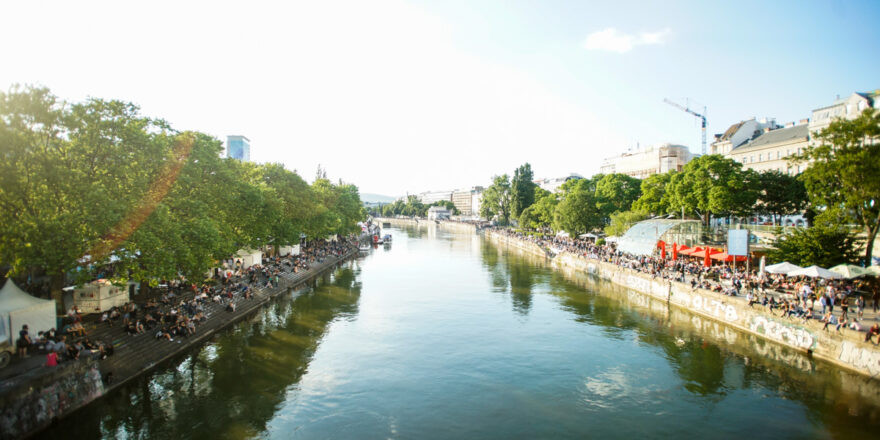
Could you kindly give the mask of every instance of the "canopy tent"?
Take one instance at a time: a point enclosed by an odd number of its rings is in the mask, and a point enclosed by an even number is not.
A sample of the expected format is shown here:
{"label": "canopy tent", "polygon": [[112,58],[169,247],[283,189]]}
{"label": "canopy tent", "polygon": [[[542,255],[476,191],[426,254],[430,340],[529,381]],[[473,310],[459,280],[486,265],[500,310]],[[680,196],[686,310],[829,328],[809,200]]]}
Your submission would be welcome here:
{"label": "canopy tent", "polygon": [[29,334],[34,341],[38,332],[50,330],[56,326],[56,308],[55,301],[35,298],[22,290],[9,278],[0,291],[0,316],[4,317],[8,325],[0,330],[0,341],[10,338],[11,343],[15,340],[23,325],[28,325]]}
{"label": "canopy tent", "polygon": [[724,252],[715,253],[710,255],[710,258],[716,260],[727,262],[733,262],[734,260],[740,262],[746,261],[747,257],[743,256],[731,256]]}
{"label": "canopy tent", "polygon": [[255,265],[262,265],[262,252],[258,250],[243,249],[238,251],[236,255],[236,259],[241,261],[243,270]]}
{"label": "canopy tent", "polygon": [[594,239],[598,238],[598,236],[594,234],[590,233],[585,233],[580,235],[579,234],[578,238],[585,239],[589,238],[590,239]]}
{"label": "canopy tent", "polygon": [[868,274],[867,270],[859,266],[845,264],[841,264],[836,266],[829,269],[831,271],[841,275],[847,279],[851,279],[860,277]]}
{"label": "canopy tent", "polygon": [[679,250],[678,254],[687,255],[691,255],[697,252],[699,252],[703,251],[703,247],[695,247],[693,248],[687,248],[684,250]]}
{"label": "canopy tent", "polygon": [[709,256],[723,252],[722,250],[706,247],[708,248],[702,249],[700,250],[689,254],[690,256],[700,258],[705,258],[708,251]]}
{"label": "canopy tent", "polygon": [[774,265],[766,266],[764,269],[766,272],[774,274],[788,274],[794,271],[802,270],[803,268],[799,266],[786,262],[782,262]]}
{"label": "canopy tent", "polygon": [[840,279],[844,278],[842,275],[820,267],[815,265],[802,269],[793,271],[786,274],[789,276],[806,276],[814,278],[835,279]]}

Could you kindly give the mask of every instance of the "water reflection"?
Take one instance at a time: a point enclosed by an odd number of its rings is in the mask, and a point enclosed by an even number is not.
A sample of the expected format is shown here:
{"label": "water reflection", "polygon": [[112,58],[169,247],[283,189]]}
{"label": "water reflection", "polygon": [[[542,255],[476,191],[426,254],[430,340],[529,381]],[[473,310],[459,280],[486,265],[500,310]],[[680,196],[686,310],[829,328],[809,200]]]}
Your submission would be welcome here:
{"label": "water reflection", "polygon": [[271,303],[254,317],[216,338],[214,342],[176,361],[176,367],[143,378],[108,397],[100,404],[87,407],[78,416],[63,420],[60,425],[44,434],[47,438],[62,433],[80,438],[114,438],[123,433],[135,438],[249,438],[263,432],[281,404],[286,400],[289,387],[296,385],[308,370],[308,366],[329,324],[337,318],[356,315],[361,286],[358,281],[359,269],[355,262],[326,277],[314,292],[302,294],[294,300],[279,299]]}

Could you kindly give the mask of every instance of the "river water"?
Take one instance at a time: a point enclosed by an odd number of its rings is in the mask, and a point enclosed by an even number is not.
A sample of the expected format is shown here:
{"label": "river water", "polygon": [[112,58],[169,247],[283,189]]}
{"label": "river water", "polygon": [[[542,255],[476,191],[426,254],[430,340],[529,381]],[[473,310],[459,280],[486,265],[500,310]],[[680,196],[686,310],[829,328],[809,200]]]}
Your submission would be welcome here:
{"label": "river water", "polygon": [[325,276],[316,288],[277,299],[256,316],[217,336],[213,341],[112,393],[41,434],[45,438],[228,438],[364,438],[768,438],[875,438],[880,430],[880,394],[876,381],[843,372],[826,364],[695,317],[638,294],[581,274],[553,272],[544,261],[499,248],[470,233],[455,233],[433,226],[426,228],[391,229],[395,241],[389,249],[381,247]]}

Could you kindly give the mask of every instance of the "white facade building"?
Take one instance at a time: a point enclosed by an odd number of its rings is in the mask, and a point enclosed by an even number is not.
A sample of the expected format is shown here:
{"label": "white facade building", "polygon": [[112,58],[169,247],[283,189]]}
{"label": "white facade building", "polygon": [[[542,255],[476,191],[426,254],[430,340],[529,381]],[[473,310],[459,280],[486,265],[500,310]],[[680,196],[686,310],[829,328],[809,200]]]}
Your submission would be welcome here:
{"label": "white facade building", "polygon": [[428,205],[434,203],[438,201],[453,201],[453,191],[436,191],[431,192],[427,192],[419,193],[418,197],[421,203]]}
{"label": "white facade building", "polygon": [[538,179],[533,182],[541,188],[552,193],[557,192],[562,185],[567,181],[572,180],[583,179],[584,177],[578,174],[572,173],[567,176],[554,178]]}
{"label": "white facade building", "polygon": [[642,179],[654,174],[661,174],[670,171],[680,171],[694,157],[687,146],[665,143],[647,147],[642,150],[631,151],[618,156],[604,159],[599,172],[605,174],[619,173]]}
{"label": "white facade building", "polygon": [[484,188],[480,186],[476,186],[469,189],[458,190],[452,193],[452,202],[459,211],[461,216],[471,216],[479,213],[479,209],[474,210],[474,195],[482,192]]}
{"label": "white facade building", "polygon": [[715,141],[709,146],[709,154],[719,154],[726,155],[735,149],[757,137],[768,129],[774,129],[778,127],[774,118],[764,118],[760,120],[754,118],[742,121],[732,125],[722,134],[715,134]]}

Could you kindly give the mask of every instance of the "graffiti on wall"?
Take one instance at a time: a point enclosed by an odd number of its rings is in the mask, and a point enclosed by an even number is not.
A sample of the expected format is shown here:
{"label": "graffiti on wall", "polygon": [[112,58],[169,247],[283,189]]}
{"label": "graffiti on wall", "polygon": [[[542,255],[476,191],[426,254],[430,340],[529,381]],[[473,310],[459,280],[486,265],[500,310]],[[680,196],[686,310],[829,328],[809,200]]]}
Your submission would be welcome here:
{"label": "graffiti on wall", "polygon": [[752,316],[748,324],[751,331],[771,339],[789,344],[804,349],[815,349],[816,345],[816,339],[810,331],[804,328],[794,325],[774,320],[761,316]]}
{"label": "graffiti on wall", "polygon": [[858,345],[848,341],[844,341],[842,345],[841,351],[838,359],[842,362],[849,364],[860,369],[866,370],[873,375],[880,373],[880,353],[876,350],[866,347],[859,347]]}
{"label": "graffiti on wall", "polygon": [[686,294],[676,293],[678,300],[676,301],[693,310],[699,311],[710,315],[718,319],[722,319],[729,322],[737,321],[739,317],[735,308],[729,304],[725,304],[720,300],[696,294]]}

